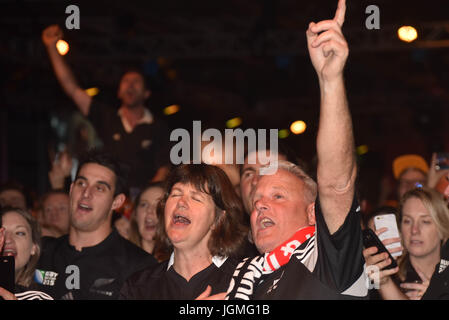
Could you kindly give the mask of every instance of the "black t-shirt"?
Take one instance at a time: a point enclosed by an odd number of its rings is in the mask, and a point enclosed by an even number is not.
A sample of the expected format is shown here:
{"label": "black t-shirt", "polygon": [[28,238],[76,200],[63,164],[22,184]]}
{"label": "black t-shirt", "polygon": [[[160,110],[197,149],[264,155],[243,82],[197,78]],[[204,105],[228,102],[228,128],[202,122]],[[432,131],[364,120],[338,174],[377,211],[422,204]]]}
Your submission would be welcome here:
{"label": "black t-shirt", "polygon": [[[253,294],[248,298],[256,300],[334,299],[356,299],[361,298],[366,299],[368,293],[364,268],[365,262],[362,253],[362,240],[360,222],[360,209],[355,198],[344,223],[336,233],[330,235],[321,210],[318,198],[315,205],[316,224],[316,234],[303,243],[296,251],[301,254],[293,255],[288,263],[271,273],[262,275],[261,281],[254,289]],[[239,277],[243,277],[246,270],[244,267],[234,279],[239,282]],[[239,292],[235,286],[231,291],[230,299],[234,299],[234,292]]]}
{"label": "black t-shirt", "polygon": [[86,247],[79,251],[70,245],[68,235],[56,238],[43,238],[43,250],[37,266],[35,280],[39,286],[39,290],[44,291],[56,299],[94,300],[99,299],[118,299],[120,289],[127,278],[134,273],[147,267],[156,265],[157,261],[154,257],[120,236],[115,229],[104,241],[94,247]]}
{"label": "black t-shirt", "polygon": [[161,263],[156,267],[148,268],[133,275],[126,281],[120,292],[120,299],[135,300],[193,300],[206,290],[208,284],[212,289],[211,295],[226,292],[233,273],[236,267],[237,261],[231,258],[227,258],[221,265],[213,263],[209,266],[195,275],[188,281],[176,272],[172,264],[168,269],[169,260]]}
{"label": "black t-shirt", "polygon": [[130,173],[129,182],[130,187],[136,187],[141,188],[147,184],[161,166],[168,165],[170,161],[169,157],[170,147],[169,130],[166,124],[160,119],[154,118],[152,124],[144,123],[138,124],[131,133],[127,133],[118,114],[118,110],[102,104],[97,101],[93,100],[89,111],[88,118],[91,122],[104,145],[104,150],[116,155],[120,160],[128,165],[131,169]]}
{"label": "black t-shirt", "polygon": [[441,247],[440,256],[441,260],[436,266],[435,270],[430,281],[429,286],[422,298],[424,300],[449,300],[449,241],[446,241],[444,245]]}

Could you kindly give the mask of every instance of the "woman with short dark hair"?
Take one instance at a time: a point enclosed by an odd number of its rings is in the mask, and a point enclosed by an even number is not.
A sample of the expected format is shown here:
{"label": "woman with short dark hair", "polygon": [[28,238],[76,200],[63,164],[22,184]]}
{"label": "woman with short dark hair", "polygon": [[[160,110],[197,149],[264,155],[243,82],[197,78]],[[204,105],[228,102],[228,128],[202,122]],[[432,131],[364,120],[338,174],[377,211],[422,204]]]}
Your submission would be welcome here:
{"label": "woman with short dark hair", "polygon": [[243,207],[240,199],[235,192],[230,181],[226,175],[219,167],[203,164],[177,166],[167,178],[164,194],[158,206],[158,218],[160,222],[156,236],[157,240],[172,248],[172,253],[169,260],[161,263],[155,268],[146,269],[134,275],[127,280],[121,291],[121,299],[195,299],[210,286],[212,295],[226,291],[235,268],[241,256],[241,249],[248,230],[243,221]]}

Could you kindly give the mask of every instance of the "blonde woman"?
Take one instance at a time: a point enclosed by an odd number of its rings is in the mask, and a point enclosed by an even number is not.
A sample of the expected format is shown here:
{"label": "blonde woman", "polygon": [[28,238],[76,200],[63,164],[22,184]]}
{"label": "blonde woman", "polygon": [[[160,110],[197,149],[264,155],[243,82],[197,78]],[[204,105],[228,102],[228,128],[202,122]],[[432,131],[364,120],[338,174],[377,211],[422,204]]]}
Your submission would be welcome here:
{"label": "blonde woman", "polygon": [[400,204],[400,225],[402,241],[406,253],[398,260],[399,267],[388,270],[382,270],[386,266],[392,262],[383,254],[376,254],[376,248],[368,248],[363,251],[367,265],[376,265],[380,270],[380,285],[379,292],[383,298],[388,300],[407,299],[418,300],[422,298],[428,287],[437,265],[441,262],[441,250],[449,236],[449,211],[442,195],[434,190],[426,187],[411,190],[404,194]]}

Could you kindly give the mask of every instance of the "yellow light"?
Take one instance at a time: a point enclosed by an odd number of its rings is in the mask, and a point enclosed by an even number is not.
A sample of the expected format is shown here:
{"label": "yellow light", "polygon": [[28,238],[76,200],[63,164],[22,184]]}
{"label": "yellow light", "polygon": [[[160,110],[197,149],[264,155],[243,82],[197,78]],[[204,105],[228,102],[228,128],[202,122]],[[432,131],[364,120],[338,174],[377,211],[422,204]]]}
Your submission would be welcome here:
{"label": "yellow light", "polygon": [[92,97],[93,96],[97,95],[99,93],[99,89],[95,87],[91,87],[93,88],[86,89],[85,91],[88,95]]}
{"label": "yellow light", "polygon": [[171,105],[164,108],[163,113],[166,115],[170,115],[174,114],[178,112],[180,108],[179,105]]}
{"label": "yellow light", "polygon": [[357,147],[356,151],[358,155],[362,155],[367,153],[369,150],[368,146],[366,145],[361,145]]}
{"label": "yellow light", "polygon": [[231,119],[227,121],[226,120],[226,124],[227,128],[234,128],[238,126],[242,123],[242,119],[240,117],[236,117]]}
{"label": "yellow light", "polygon": [[291,132],[295,134],[302,134],[306,129],[306,124],[304,121],[300,120],[293,122],[290,127]]}
{"label": "yellow light", "polygon": [[287,138],[289,136],[289,132],[288,129],[281,129],[280,131],[279,129],[278,136],[281,139]]}
{"label": "yellow light", "polygon": [[402,26],[402,27],[398,29],[398,36],[400,40],[407,42],[409,42],[409,43],[417,39],[418,36],[417,31],[414,27],[410,26]]}
{"label": "yellow light", "polygon": [[60,55],[66,55],[69,50],[69,46],[67,42],[63,40],[58,40],[56,44],[56,47]]}

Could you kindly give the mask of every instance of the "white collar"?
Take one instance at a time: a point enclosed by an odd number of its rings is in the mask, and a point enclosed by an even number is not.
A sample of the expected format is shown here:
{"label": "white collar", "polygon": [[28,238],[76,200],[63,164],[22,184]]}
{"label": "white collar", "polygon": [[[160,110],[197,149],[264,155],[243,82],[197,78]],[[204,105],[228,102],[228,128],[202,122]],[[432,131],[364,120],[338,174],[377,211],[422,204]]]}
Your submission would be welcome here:
{"label": "white collar", "polygon": [[[212,261],[218,269],[219,268],[220,268],[225,261],[226,261],[228,257],[224,257],[214,256],[212,257]],[[174,263],[174,252],[173,252],[170,257],[168,263],[167,270],[171,269],[170,268]]]}
{"label": "white collar", "polygon": [[[153,123],[154,119],[152,113],[146,108],[144,108],[144,113],[142,118],[138,120],[136,124],[149,124]],[[132,133],[133,129],[127,120],[123,115],[123,108],[125,107],[121,107],[118,111],[118,113],[117,113],[121,119],[124,128],[127,133]]]}

